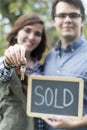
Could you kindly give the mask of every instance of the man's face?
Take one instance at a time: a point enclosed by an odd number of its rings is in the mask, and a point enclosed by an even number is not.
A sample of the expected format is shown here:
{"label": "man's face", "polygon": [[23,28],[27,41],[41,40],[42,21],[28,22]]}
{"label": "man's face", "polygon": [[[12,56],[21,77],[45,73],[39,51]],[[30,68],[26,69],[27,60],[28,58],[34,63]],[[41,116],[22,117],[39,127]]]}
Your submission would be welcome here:
{"label": "man's face", "polygon": [[60,38],[64,40],[65,39],[70,41],[71,39],[71,41],[77,39],[81,34],[81,29],[83,26],[83,22],[81,16],[80,10],[72,5],[65,2],[60,2],[56,5],[56,9],[55,14],[56,15],[54,19],[53,23],[59,33],[60,37]]}

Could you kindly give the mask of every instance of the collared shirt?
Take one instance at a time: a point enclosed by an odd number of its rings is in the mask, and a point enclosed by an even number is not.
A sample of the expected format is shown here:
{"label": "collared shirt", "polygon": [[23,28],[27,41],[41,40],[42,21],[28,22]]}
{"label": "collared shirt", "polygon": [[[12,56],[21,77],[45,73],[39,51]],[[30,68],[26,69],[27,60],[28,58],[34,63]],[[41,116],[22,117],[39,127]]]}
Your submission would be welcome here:
{"label": "collared shirt", "polygon": [[[82,78],[84,81],[84,102],[83,111],[83,115],[86,114],[87,114],[87,42],[83,36],[80,37],[80,38],[73,42],[68,45],[65,49],[63,48],[61,48],[61,41],[60,41],[56,44],[55,48],[52,49],[48,54],[45,61],[44,70],[44,75],[53,76],[58,76],[69,77],[73,77]],[[86,126],[86,128],[84,127],[85,128],[73,129],[76,130],[86,130],[87,128]],[[46,130],[55,130],[50,127]]]}

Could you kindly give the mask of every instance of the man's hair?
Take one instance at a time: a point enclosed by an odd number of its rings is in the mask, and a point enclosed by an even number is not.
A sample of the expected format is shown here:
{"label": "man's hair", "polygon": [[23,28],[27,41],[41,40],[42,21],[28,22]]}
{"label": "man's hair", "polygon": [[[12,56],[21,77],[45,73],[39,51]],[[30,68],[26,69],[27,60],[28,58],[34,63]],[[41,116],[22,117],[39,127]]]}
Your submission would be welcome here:
{"label": "man's hair", "polygon": [[85,18],[85,9],[83,4],[81,0],[55,0],[52,6],[52,10],[51,15],[53,20],[55,16],[56,11],[55,13],[56,9],[56,5],[60,2],[66,2],[74,6],[79,9],[80,9],[80,12],[82,16],[82,19],[84,22]]}

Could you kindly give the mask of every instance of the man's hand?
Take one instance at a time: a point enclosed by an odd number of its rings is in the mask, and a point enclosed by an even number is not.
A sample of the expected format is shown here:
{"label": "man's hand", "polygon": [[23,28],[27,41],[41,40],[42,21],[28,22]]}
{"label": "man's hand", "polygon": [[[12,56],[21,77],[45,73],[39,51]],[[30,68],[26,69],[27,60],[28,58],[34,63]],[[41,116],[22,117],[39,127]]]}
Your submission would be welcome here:
{"label": "man's hand", "polygon": [[50,116],[48,120],[48,118],[42,118],[47,124],[54,128],[78,128],[82,127],[87,126],[87,115],[85,116],[83,116],[83,117],[79,119],[79,118],[76,119],[72,117],[70,118],[71,117],[59,116]]}

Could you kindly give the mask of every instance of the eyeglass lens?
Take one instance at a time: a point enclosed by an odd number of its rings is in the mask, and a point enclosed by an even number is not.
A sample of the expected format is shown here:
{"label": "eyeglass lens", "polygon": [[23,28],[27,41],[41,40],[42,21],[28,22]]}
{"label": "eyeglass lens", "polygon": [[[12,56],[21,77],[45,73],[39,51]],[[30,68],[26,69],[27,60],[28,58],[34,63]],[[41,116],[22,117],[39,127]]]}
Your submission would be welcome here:
{"label": "eyeglass lens", "polygon": [[81,17],[81,14],[77,13],[58,13],[60,14],[56,14],[55,17],[64,18],[66,18],[68,15],[69,17],[75,19],[73,18],[77,18]]}

